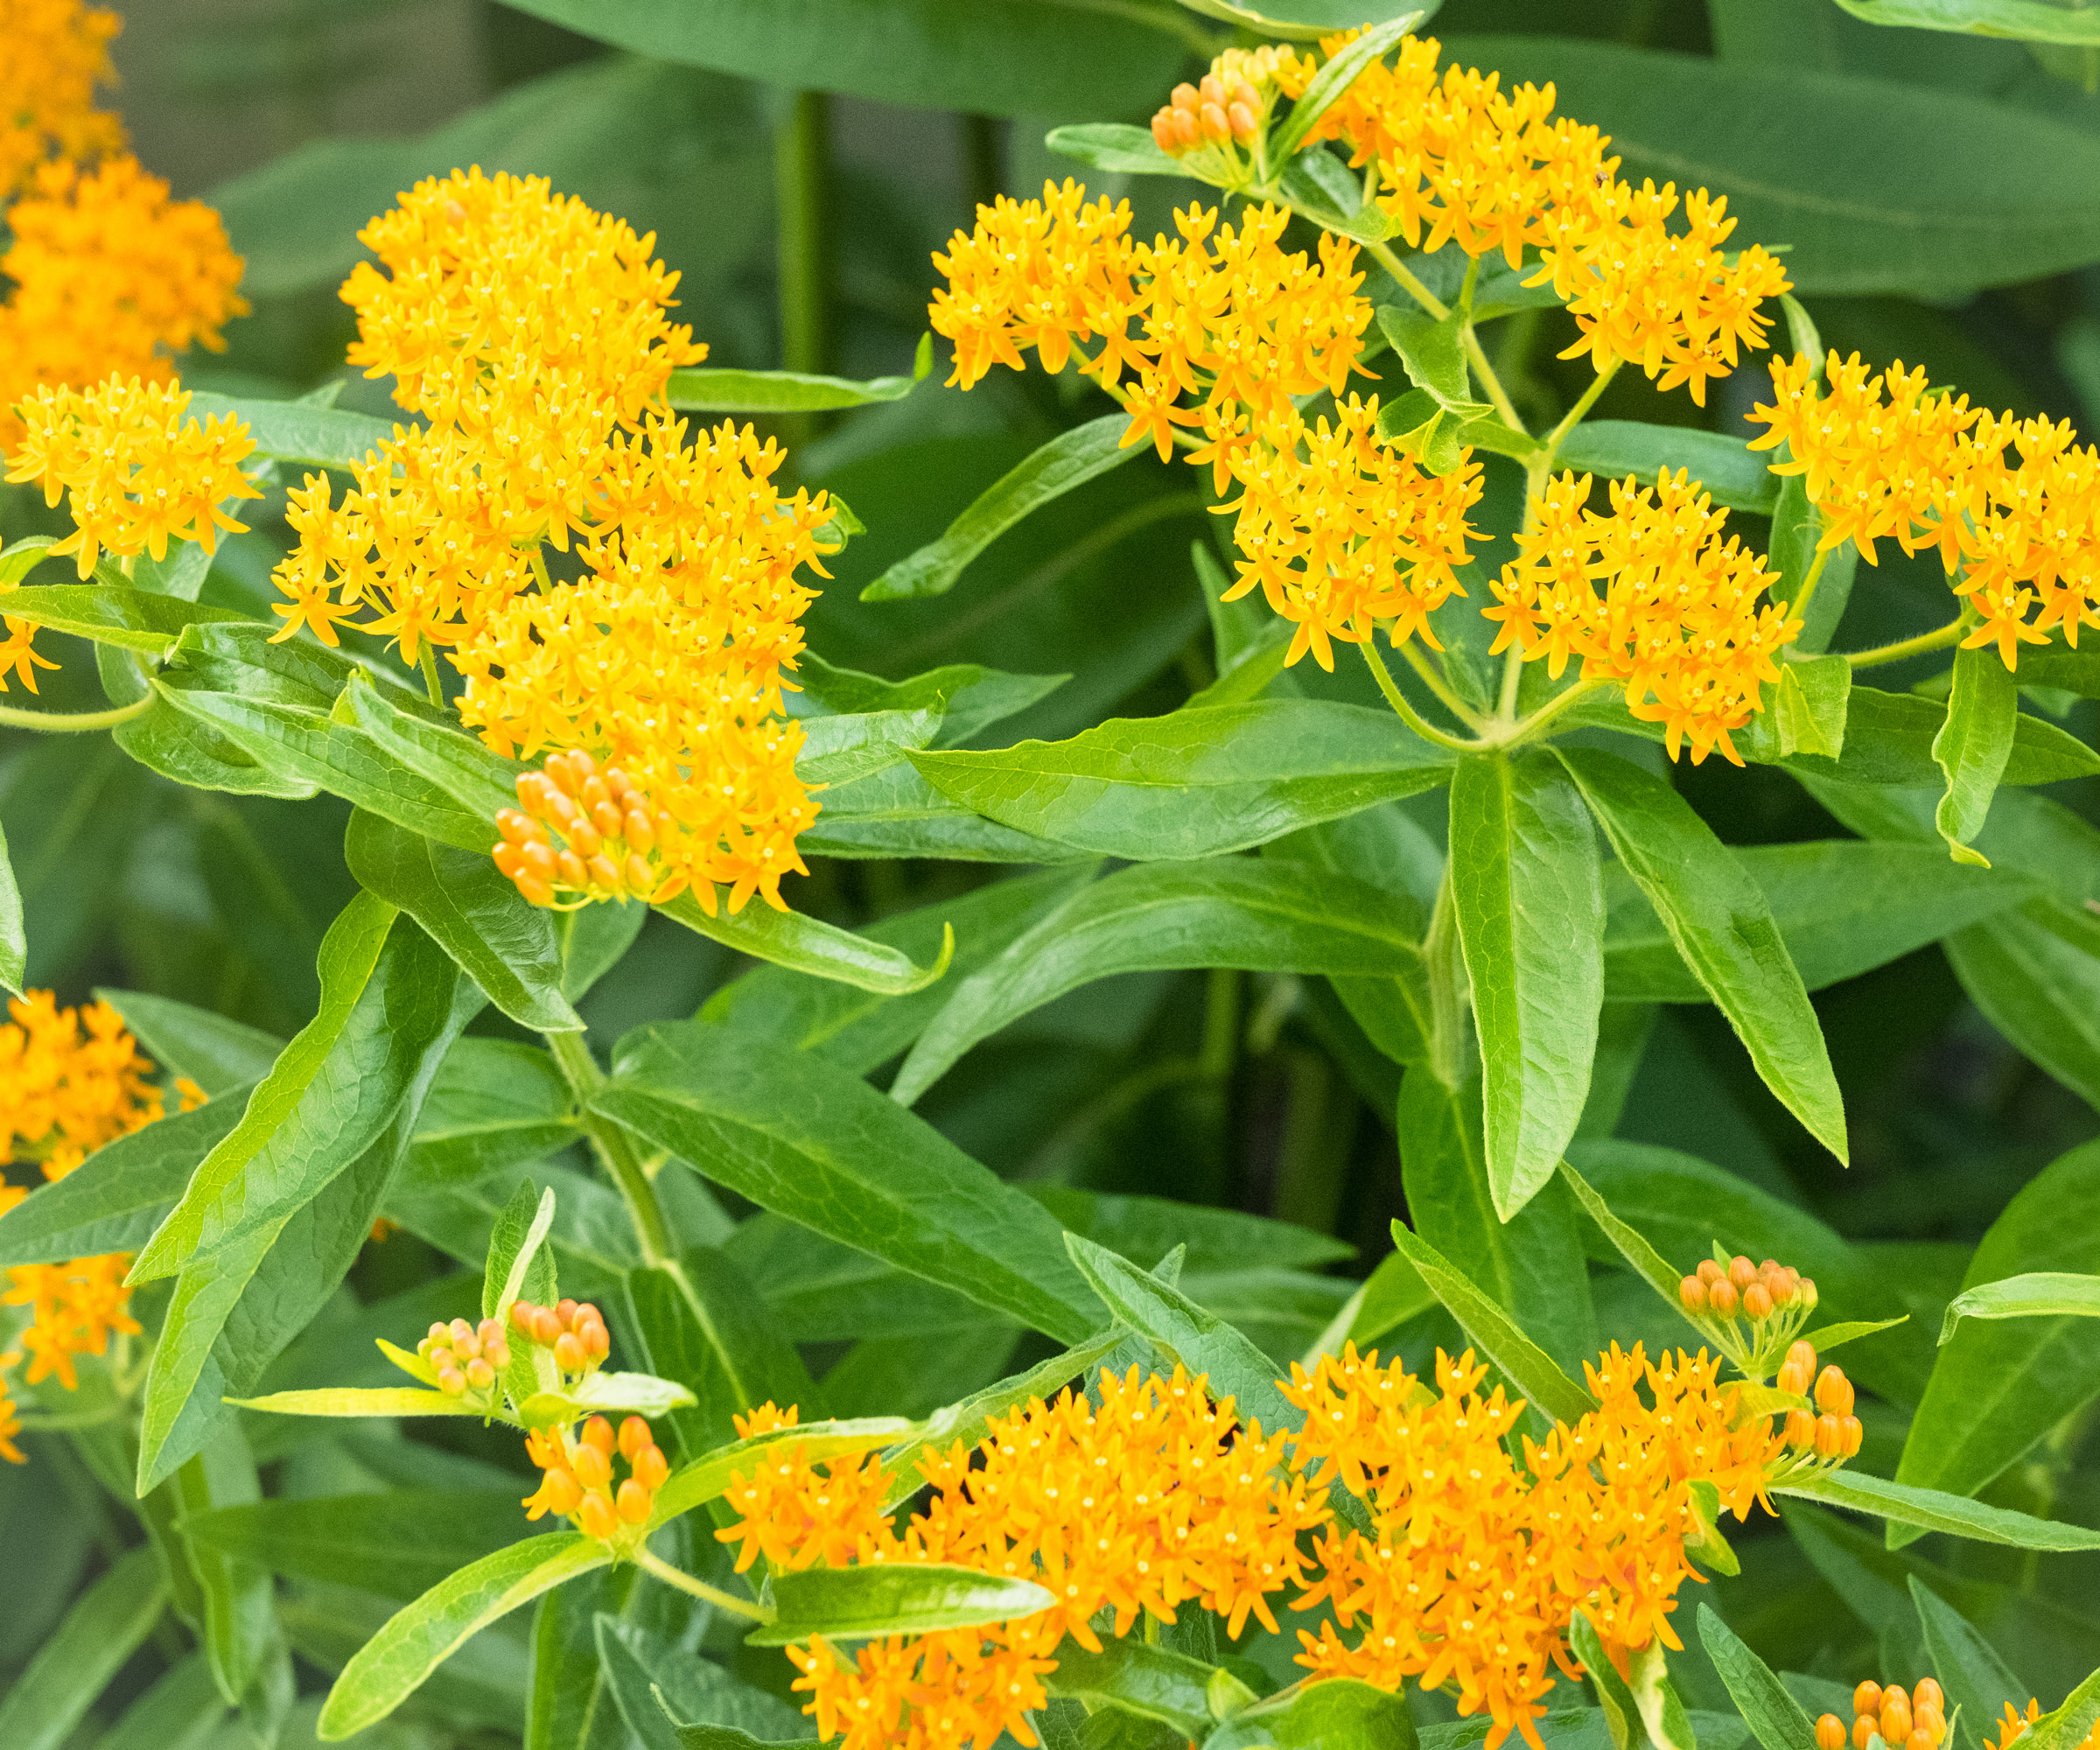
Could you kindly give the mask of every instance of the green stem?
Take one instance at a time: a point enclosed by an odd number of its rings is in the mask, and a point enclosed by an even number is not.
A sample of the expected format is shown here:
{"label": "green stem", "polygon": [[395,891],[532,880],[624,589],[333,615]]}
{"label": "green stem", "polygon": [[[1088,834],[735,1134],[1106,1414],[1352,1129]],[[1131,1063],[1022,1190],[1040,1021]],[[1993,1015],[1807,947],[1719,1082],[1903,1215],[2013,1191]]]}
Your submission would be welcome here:
{"label": "green stem", "polygon": [[1960,619],[1930,632],[1858,653],[1845,653],[1846,660],[1855,670],[1892,663],[1957,644],[1968,628],[1967,621]]}
{"label": "green stem", "polygon": [[1561,446],[1567,437],[1592,409],[1619,369],[1620,361],[1615,359],[1605,369],[1598,373],[1591,384],[1545,439],[1542,472],[1549,472]]}
{"label": "green stem", "polygon": [[1476,750],[1478,743],[1450,735],[1426,722],[1400,691],[1370,639],[1361,646],[1376,682],[1390,706],[1414,732],[1432,743],[1460,752]]}
{"label": "green stem", "polygon": [[1814,595],[1823,573],[1834,548],[1824,548],[1817,552],[1803,581],[1797,598],[1787,606],[1789,617],[1805,620],[1806,610]]}
{"label": "green stem", "polygon": [[1362,245],[1376,261],[1436,320],[1441,321],[1450,314],[1450,307],[1434,296],[1389,245],[1382,242],[1371,242]]}
{"label": "green stem", "polygon": [[79,713],[46,713],[0,706],[0,725],[32,729],[50,732],[89,732],[110,728],[140,716],[153,704],[156,695],[149,693],[145,697],[122,706],[100,711]]}
{"label": "green stem", "polygon": [[580,1032],[542,1034],[582,1112],[584,1124],[599,1158],[621,1190],[647,1264],[668,1265],[676,1256],[676,1241],[662,1204],[626,1131],[591,1110],[590,1100],[606,1082]]}
{"label": "green stem", "polygon": [[1550,721],[1579,700],[1609,683],[1602,680],[1584,680],[1557,695],[1516,725],[1516,732],[1500,744],[1505,747],[1514,747],[1537,738]]}
{"label": "green stem", "polygon": [[775,141],[775,186],[779,216],[778,270],[783,363],[792,372],[821,373],[826,360],[825,190],[830,140],[829,97],[822,92],[803,91],[794,94],[789,114],[777,130]]}
{"label": "green stem", "polygon": [[1528,430],[1469,322],[1461,333],[1461,343],[1466,357],[1498,414],[1511,430],[1528,436]]}
{"label": "green stem", "polygon": [[1204,1032],[1200,1060],[1205,1075],[1222,1082],[1230,1078],[1237,1041],[1240,986],[1238,971],[1228,968],[1212,968],[1208,974]]}
{"label": "green stem", "polygon": [[442,709],[445,704],[438,668],[435,646],[426,638],[420,645],[419,660],[428,696],[432,705]]}
{"label": "green stem", "polygon": [[720,1609],[757,1622],[768,1623],[774,1620],[774,1613],[752,1601],[738,1598],[686,1573],[659,1558],[644,1545],[638,1548],[634,1557],[636,1565],[662,1581]]}
{"label": "green stem", "polygon": [[1417,647],[1411,637],[1399,643],[1399,651],[1438,699],[1460,720],[1477,731],[1482,723],[1480,716],[1461,700],[1432,661]]}

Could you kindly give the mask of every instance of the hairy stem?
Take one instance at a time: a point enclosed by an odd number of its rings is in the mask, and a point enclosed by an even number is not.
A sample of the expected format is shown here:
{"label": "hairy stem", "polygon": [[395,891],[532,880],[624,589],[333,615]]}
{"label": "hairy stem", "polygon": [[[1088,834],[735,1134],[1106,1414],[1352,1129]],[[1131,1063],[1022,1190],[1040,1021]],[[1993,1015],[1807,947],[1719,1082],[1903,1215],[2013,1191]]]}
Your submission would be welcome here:
{"label": "hairy stem", "polygon": [[1478,744],[1465,738],[1453,737],[1429,724],[1403,695],[1377,652],[1373,640],[1368,639],[1360,647],[1379,687],[1392,709],[1418,734],[1434,744],[1459,752],[1473,751]]}
{"label": "hairy stem", "polygon": [[1434,694],[1457,718],[1477,731],[1482,719],[1457,694],[1436,663],[1417,647],[1411,637],[1397,645],[1401,654],[1408,662]]}
{"label": "hairy stem", "polygon": [[129,704],[99,711],[78,713],[47,713],[0,706],[0,725],[31,729],[49,732],[91,732],[113,727],[139,716],[150,709],[157,696],[150,694]]}
{"label": "hairy stem", "polygon": [[636,1565],[661,1580],[718,1608],[756,1622],[767,1623],[774,1620],[774,1613],[751,1600],[740,1599],[682,1572],[653,1554],[645,1545],[638,1548],[634,1557]]}
{"label": "hairy stem", "polygon": [[1959,617],[1951,623],[1927,633],[1862,652],[1844,654],[1854,670],[1900,662],[1910,657],[1951,647],[1958,642],[1968,629],[1968,623]]}
{"label": "hairy stem", "polygon": [[584,1125],[598,1156],[621,1191],[646,1264],[666,1266],[676,1259],[676,1240],[654,1186],[626,1131],[591,1110],[589,1101],[606,1080],[579,1032],[542,1034],[581,1110]]}

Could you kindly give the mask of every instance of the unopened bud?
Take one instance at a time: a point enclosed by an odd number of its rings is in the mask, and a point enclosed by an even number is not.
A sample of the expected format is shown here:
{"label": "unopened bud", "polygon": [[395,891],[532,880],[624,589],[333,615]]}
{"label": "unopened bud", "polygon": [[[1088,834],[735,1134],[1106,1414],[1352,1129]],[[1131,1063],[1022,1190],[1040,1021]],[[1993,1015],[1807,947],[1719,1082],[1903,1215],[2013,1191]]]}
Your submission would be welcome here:
{"label": "unopened bud", "polygon": [[612,1502],[603,1491],[592,1490],[583,1496],[577,1516],[578,1524],[587,1536],[601,1539],[609,1536],[615,1529],[617,1522]]}
{"label": "unopened bud", "polygon": [[563,1333],[563,1323],[553,1309],[542,1307],[536,1309],[531,1319],[531,1334],[535,1341],[542,1346],[551,1346]]}
{"label": "unopened bud", "polygon": [[551,1511],[559,1516],[566,1516],[575,1512],[582,1498],[582,1490],[571,1474],[566,1472],[550,1472],[542,1486],[542,1491]]}
{"label": "unopened bud", "polygon": [[652,1444],[642,1448],[631,1461],[634,1478],[653,1494],[662,1487],[668,1475],[668,1462],[660,1448]]}
{"label": "unopened bud", "polygon": [[1832,1364],[1824,1368],[1816,1381],[1815,1396],[1818,1410],[1840,1418],[1851,1414],[1854,1407],[1855,1395],[1852,1385],[1840,1368]]}
{"label": "unopened bud", "polygon": [[496,1372],[486,1359],[477,1357],[469,1363],[466,1372],[466,1380],[476,1390],[486,1390],[494,1382]]}
{"label": "unopened bud", "polygon": [[648,1423],[639,1416],[629,1416],[621,1422],[617,1433],[617,1446],[620,1454],[631,1462],[638,1452],[646,1446],[652,1444],[652,1432]]}
{"label": "unopened bud", "polygon": [[592,1415],[584,1424],[580,1435],[582,1442],[590,1446],[609,1459],[617,1448],[617,1439],[610,1422],[601,1415]]}
{"label": "unopened bud", "polygon": [[1161,150],[1171,154],[1176,150],[1178,143],[1174,133],[1173,118],[1176,113],[1169,107],[1154,113],[1151,123],[1151,130],[1156,144]]}
{"label": "unopened bud", "polygon": [[1921,1678],[1912,1688],[1914,1719],[1922,1716],[1922,1711],[1928,1708],[1942,1715],[1940,1724],[1942,1730],[1944,1726],[1943,1712],[1945,1699],[1941,1685],[1932,1677]]}
{"label": "unopened bud", "polygon": [[1698,1276],[1687,1276],[1680,1283],[1680,1300],[1685,1310],[1696,1313],[1703,1312],[1706,1309],[1709,1298],[1706,1284]]}
{"label": "unopened bud", "polygon": [[1706,1283],[1709,1287],[1725,1278],[1726,1271],[1718,1263],[1710,1258],[1701,1262],[1697,1268],[1697,1274],[1702,1281]]}
{"label": "unopened bud", "polygon": [[581,1371],[585,1364],[585,1352],[574,1334],[564,1331],[556,1340],[553,1346],[554,1357],[557,1366],[566,1372]]}
{"label": "unopened bud", "polygon": [[1815,1438],[1816,1418],[1813,1412],[1806,1410],[1795,1410],[1788,1412],[1785,1431],[1786,1444],[1797,1450],[1806,1451],[1812,1447]]}
{"label": "unopened bud", "polygon": [[[1815,1425],[1814,1446],[1818,1457],[1831,1459],[1842,1456],[1843,1438],[1839,1418],[1834,1415],[1825,1414],[1817,1418]],[[1898,1742],[1908,1735],[1907,1732],[1897,1738]]]}
{"label": "unopened bud", "polygon": [[1816,1739],[1817,1750],[1843,1750],[1848,1737],[1844,1726],[1837,1715],[1825,1713],[1819,1718],[1816,1724]]}
{"label": "unopened bud", "polygon": [[1738,1255],[1732,1259],[1728,1268],[1728,1278],[1740,1293],[1758,1279],[1757,1268],[1746,1256]]}
{"label": "unopened bud", "polygon": [[1175,87],[1170,95],[1170,106],[1177,109],[1193,115],[1200,106],[1200,94],[1193,84],[1184,82]]}
{"label": "unopened bud", "polygon": [[1878,1718],[1872,1714],[1860,1714],[1854,1721],[1852,1738],[1854,1750],[1866,1750],[1872,1739],[1878,1732]]}
{"label": "unopened bud", "polygon": [[630,1479],[620,1484],[615,1502],[619,1517],[628,1524],[640,1524],[648,1518],[651,1509],[650,1494],[636,1480]]}
{"label": "unopened bud", "polygon": [[579,1304],[572,1298],[564,1298],[556,1304],[553,1310],[564,1328],[571,1326]]}
{"label": "unopened bud", "polygon": [[1739,1307],[1740,1298],[1738,1292],[1732,1282],[1725,1278],[1711,1285],[1709,1298],[1711,1309],[1718,1315],[1726,1318],[1734,1318]]}
{"label": "unopened bud", "polygon": [[1772,1296],[1767,1287],[1760,1282],[1754,1282],[1743,1291],[1743,1309],[1746,1316],[1754,1321],[1761,1321],[1770,1317],[1774,1310]]}
{"label": "unopened bud", "polygon": [[1256,135],[1256,124],[1253,109],[1246,104],[1236,102],[1227,108],[1226,115],[1233,136],[1242,143],[1250,142]]}
{"label": "unopened bud", "polygon": [[1799,1284],[1799,1293],[1804,1307],[1810,1311],[1814,1310],[1819,1301],[1816,1288],[1812,1278],[1802,1278]]}
{"label": "unopened bud", "polygon": [[1846,1415],[1839,1419],[1842,1436],[1841,1456],[1847,1458],[1856,1457],[1860,1450],[1864,1433],[1863,1422],[1855,1415]]}
{"label": "unopened bud", "polygon": [[430,1365],[441,1372],[456,1368],[458,1362],[454,1353],[449,1347],[438,1346],[432,1348],[428,1357]]}
{"label": "unopened bud", "polygon": [[522,1331],[530,1332],[537,1308],[531,1303],[523,1299],[519,1299],[512,1304],[509,1315],[513,1325]]}
{"label": "unopened bud", "polygon": [[602,1488],[609,1484],[612,1474],[611,1463],[607,1457],[594,1446],[586,1443],[578,1446],[571,1458],[570,1467],[578,1481],[587,1489]]}
{"label": "unopened bud", "polygon": [[506,1368],[510,1365],[511,1356],[508,1344],[499,1339],[484,1348],[484,1356],[498,1370]]}
{"label": "unopened bud", "polygon": [[438,1376],[439,1389],[447,1394],[457,1396],[464,1394],[467,1383],[466,1376],[455,1368],[447,1368],[441,1370]]}

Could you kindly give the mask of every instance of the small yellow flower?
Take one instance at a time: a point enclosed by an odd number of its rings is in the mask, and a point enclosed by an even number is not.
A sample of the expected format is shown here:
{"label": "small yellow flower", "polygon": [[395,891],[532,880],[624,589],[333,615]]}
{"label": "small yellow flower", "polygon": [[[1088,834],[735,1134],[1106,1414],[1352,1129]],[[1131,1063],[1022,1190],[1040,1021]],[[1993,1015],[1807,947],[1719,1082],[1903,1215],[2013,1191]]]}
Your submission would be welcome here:
{"label": "small yellow flower", "polygon": [[72,0],[0,0],[0,39],[7,47],[0,64],[0,204],[25,185],[38,165],[52,157],[80,161],[116,150],[123,143],[123,130],[116,116],[94,108],[94,88],[113,80],[108,46],[122,30],[122,19],[112,11]]}

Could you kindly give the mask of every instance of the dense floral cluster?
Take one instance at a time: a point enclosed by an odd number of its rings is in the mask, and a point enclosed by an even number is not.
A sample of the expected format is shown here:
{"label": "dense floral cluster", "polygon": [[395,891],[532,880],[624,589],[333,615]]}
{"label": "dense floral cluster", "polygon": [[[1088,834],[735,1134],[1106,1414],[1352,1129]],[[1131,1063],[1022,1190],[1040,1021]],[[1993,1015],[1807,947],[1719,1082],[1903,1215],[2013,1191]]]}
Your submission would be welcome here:
{"label": "dense floral cluster", "polygon": [[1855,1688],[1852,1703],[1855,1717],[1849,1732],[1841,1717],[1832,1713],[1823,1714],[1816,1723],[1816,1750],[1843,1750],[1849,1740],[1854,1750],[1868,1750],[1877,1737],[1887,1750],[1938,1750],[1947,1733],[1943,1692],[1936,1681],[1928,1677],[1920,1679],[1910,1692],[1899,1684],[1881,1685],[1870,1679]]}
{"label": "dense floral cluster", "polygon": [[[650,258],[654,239],[552,192],[545,180],[473,172],[426,180],[360,235],[376,255],[345,284],[360,329],[351,361],[397,379],[400,403],[429,419],[370,456],[340,502],[318,475],[291,494],[288,516],[300,543],[277,570],[287,637],[304,624],[330,643],[340,621],[392,638],[412,662],[428,642],[466,679],[459,715],[502,754],[576,753],[614,766],[654,830],[604,867],[571,841],[575,865],[504,859],[536,904],[639,896],[664,900],[690,884],[710,913],[718,882],[738,909],[754,890],[777,906],[781,876],[803,869],[793,843],[817,810],[793,772],[801,734],[779,718],[781,687],[802,646],[799,620],[815,593],[794,575],[804,565],[822,576],[820,534],[833,514],[822,494],[783,497],[772,482],[783,452],[728,423],[693,440],[662,399],[670,371],[705,354],[666,313],[677,277]],[[573,549],[572,581],[551,577],[544,550]],[[547,806],[536,780],[523,815],[545,821]]]}
{"label": "dense floral cluster", "polygon": [[[1706,382],[1735,368],[1741,349],[1762,347],[1768,322],[1760,306],[1789,284],[1777,260],[1755,245],[1730,256],[1722,248],[1735,227],[1723,200],[1700,190],[1679,200],[1674,185],[1634,188],[1618,179],[1607,136],[1553,114],[1554,89],[1525,85],[1504,93],[1498,75],[1451,66],[1438,78],[1438,44],[1430,38],[1404,39],[1392,65],[1374,61],[1313,126],[1312,139],[1337,138],[1350,150],[1352,166],[1370,166],[1375,201],[1410,246],[1434,251],[1451,241],[1475,257],[1499,250],[1515,269],[1529,246],[1541,261],[1535,283],[1550,278],[1576,321],[1580,338],[1563,356],[1591,355],[1599,371],[1619,360],[1636,364],[1664,390],[1684,383],[1702,405]],[[1353,38],[1353,32],[1322,43],[1330,56]]]}
{"label": "dense floral cluster", "polygon": [[94,88],[113,79],[108,46],[122,28],[117,14],[74,0],[0,0],[0,38],[8,51],[0,62],[0,204],[14,194],[47,158],[84,160],[118,150],[124,141],[119,118],[94,108]]}
{"label": "dense floral cluster", "polygon": [[[7,1163],[36,1163],[47,1181],[61,1180],[94,1151],[162,1116],[164,1101],[151,1063],[143,1056],[115,1010],[99,1001],[79,1010],[59,1007],[50,991],[32,990],[8,1004],[12,1019],[0,1026],[0,1140]],[[4,1373],[26,1355],[28,1383],[54,1376],[69,1391],[78,1386],[75,1356],[106,1353],[109,1335],[140,1331],[128,1312],[130,1254],[117,1253],[9,1269],[10,1286],[0,1305],[31,1308],[31,1323],[21,1332],[19,1350],[0,1355],[0,1456],[21,1463],[23,1455],[6,1438],[17,1424],[5,1388]],[[0,1182],[0,1214],[23,1200],[27,1189]],[[203,1099],[194,1083],[177,1082],[186,1110]]]}
{"label": "dense floral cluster", "polygon": [[[1236,1635],[1250,1614],[1275,1628],[1270,1599],[1288,1584],[1301,1588],[1293,1607],[1332,1611],[1299,1659],[1315,1676],[1354,1676],[1393,1690],[1408,1678],[1454,1690],[1461,1713],[1488,1713],[1490,1746],[1516,1730],[1532,1743],[1556,1669],[1575,1675],[1564,1639],[1573,1613],[1584,1612],[1614,1653],[1677,1642],[1669,1621],[1679,1586],[1693,1574],[1685,1550],[1706,1536],[1693,1485],[1710,1486],[1722,1508],[1743,1518],[1793,1459],[1768,1417],[1745,1415],[1704,1352],[1655,1363],[1613,1348],[1586,1375],[1597,1408],[1513,1458],[1507,1444],[1524,1405],[1481,1389],[1486,1366],[1438,1354],[1435,1389],[1350,1347],[1284,1387],[1306,1419],[1297,1432],[1238,1427],[1230,1401],[1211,1404],[1201,1379],[1102,1376],[1093,1402],[1074,1391],[992,1422],[984,1441],[920,1460],[932,1503],[900,1535],[882,1509],[898,1487],[873,1454],[812,1462],[793,1440],[780,1439],[727,1492],[739,1522],[717,1535],[740,1546],[738,1566],[938,1560],[1038,1582],[1056,1602],[1040,1614],[1000,1625],[878,1642],[848,1662],[822,1640],[791,1649],[823,1737],[844,1732],[848,1748],[990,1741],[1002,1729],[1031,1744],[1024,1711],[1042,1704],[1061,1636],[1097,1650],[1099,1628],[1126,1634],[1143,1613],[1165,1620],[1186,1600],[1222,1616]],[[1326,1502],[1337,1481],[1367,1501],[1375,1523],[1369,1536],[1336,1522]],[[770,1404],[738,1425],[747,1438],[794,1425]],[[1318,1534],[1310,1561],[1297,1540]]]}
{"label": "dense floral cluster", "polygon": [[[668,1476],[668,1465],[647,1422],[635,1415],[625,1418],[616,1433],[607,1418],[592,1415],[576,1432],[563,1425],[534,1430],[527,1437],[528,1454],[544,1474],[536,1492],[523,1501],[531,1521],[550,1513],[569,1519],[587,1536],[601,1540],[613,1538],[625,1528],[631,1535],[646,1524],[654,1510],[655,1497]],[[615,1484],[614,1458],[624,1460],[628,1474]]]}
{"label": "dense floral cluster", "polygon": [[1586,679],[1623,682],[1628,705],[1637,718],[1663,724],[1671,756],[1687,738],[1695,765],[1717,746],[1731,762],[1742,763],[1729,737],[1760,708],[1761,682],[1777,678],[1775,658],[1801,626],[1762,596],[1768,581],[1762,557],[1721,534],[1726,516],[1681,469],[1674,476],[1665,470],[1652,490],[1631,480],[1609,485],[1610,514],[1588,511],[1592,479],[1568,473],[1550,480],[1518,542],[1519,556],[1492,585],[1499,605],[1482,612],[1502,624],[1492,650],[1516,645],[1527,661],[1544,657],[1557,677],[1571,657],[1581,660]]}
{"label": "dense floral cluster", "polygon": [[[858,1561],[950,1563],[1037,1581],[1055,1601],[1038,1614],[998,1625],[876,1641],[846,1661],[823,1640],[790,1648],[822,1736],[844,1732],[847,1750],[990,1743],[1002,1729],[1033,1745],[1026,1711],[1042,1706],[1055,1648],[1065,1634],[1096,1651],[1096,1613],[1112,1612],[1116,1634],[1128,1633],[1142,1613],[1166,1621],[1188,1600],[1226,1618],[1235,1634],[1250,1613],[1275,1629],[1269,1597],[1303,1578],[1297,1536],[1325,1518],[1324,1494],[1284,1468],[1284,1437],[1237,1423],[1230,1400],[1214,1404],[1200,1377],[1139,1378],[1134,1368],[1127,1377],[1101,1376],[1097,1405],[1076,1392],[993,1419],[975,1451],[961,1444],[920,1460],[935,1495],[900,1535],[880,1510],[887,1479],[876,1458],[834,1460],[819,1471],[792,1442],[774,1446],[764,1465],[735,1479],[726,1498],[741,1520],[718,1536],[740,1545],[740,1569],[761,1553],[786,1568]],[[792,1423],[769,1407],[738,1426],[747,1436]]]}
{"label": "dense floral cluster", "polygon": [[1747,416],[1770,428],[1751,448],[1787,447],[1771,472],[1801,476],[1823,522],[1822,550],[1852,540],[1870,564],[1876,563],[1875,541],[1892,537],[1907,554],[1936,549],[1958,596],[1978,620],[1964,648],[1997,647],[2008,668],[2015,668],[2020,643],[2043,643],[2056,626],[2075,647],[2080,626],[2100,626],[2100,450],[2076,444],[2071,424],[1970,408],[1965,397],[1933,393],[1922,369],[1906,371],[1900,360],[1882,374],[1832,352],[1820,368],[1805,357],[1773,361],[1774,402]]}

